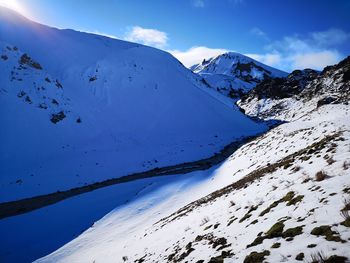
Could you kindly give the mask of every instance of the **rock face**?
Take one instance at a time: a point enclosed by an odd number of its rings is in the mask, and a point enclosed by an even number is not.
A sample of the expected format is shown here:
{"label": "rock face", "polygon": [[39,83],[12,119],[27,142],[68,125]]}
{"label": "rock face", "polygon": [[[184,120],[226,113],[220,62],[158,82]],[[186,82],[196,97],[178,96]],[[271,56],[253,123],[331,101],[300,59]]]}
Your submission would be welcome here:
{"label": "rock face", "polygon": [[266,79],[259,84],[250,92],[242,97],[242,100],[246,100],[248,98],[257,97],[258,99],[269,98],[277,99],[288,98],[300,93],[304,89],[308,82],[315,79],[319,74],[317,71],[310,69],[306,69],[304,70],[295,70],[285,78],[282,78]]}
{"label": "rock face", "polygon": [[266,80],[259,84],[253,89],[246,94],[244,94],[238,104],[249,116],[265,119],[272,119],[289,120],[297,118],[314,109],[323,105],[339,103],[348,103],[350,96],[350,57],[348,57],[336,65],[327,67],[320,73],[310,69],[300,70],[294,71],[285,78],[270,79]]}
{"label": "rock face", "polygon": [[232,98],[239,98],[243,93],[248,91],[255,87],[258,84],[266,80],[273,78],[283,77],[287,76],[287,73],[268,66],[253,59],[238,53],[233,52],[229,52],[207,60],[204,59],[202,63],[192,66],[191,70],[201,76],[209,86],[221,93]]}

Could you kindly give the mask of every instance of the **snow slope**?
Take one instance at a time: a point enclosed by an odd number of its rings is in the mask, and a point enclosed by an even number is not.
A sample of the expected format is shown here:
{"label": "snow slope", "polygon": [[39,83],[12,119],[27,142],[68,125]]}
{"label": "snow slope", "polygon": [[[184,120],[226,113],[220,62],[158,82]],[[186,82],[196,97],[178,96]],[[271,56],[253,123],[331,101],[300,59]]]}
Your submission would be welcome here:
{"label": "snow slope", "polygon": [[35,23],[6,8],[0,8],[0,90],[0,127],[0,142],[2,146],[0,150],[0,202],[57,191],[153,168],[173,164],[190,161],[210,156],[235,139],[260,132],[266,129],[265,125],[255,123],[231,106],[214,96],[205,92],[206,86],[198,80],[197,76],[184,67],[168,53],[149,47],[96,35],[68,30],[60,30]]}
{"label": "snow slope", "polygon": [[259,83],[265,79],[280,77],[285,77],[287,73],[271,67],[257,61],[251,58],[235,52],[228,52],[212,58],[208,60],[204,59],[202,63],[192,66],[191,70],[203,77],[206,83],[207,83],[221,93],[233,98],[239,96],[239,92],[246,92],[252,89]]}
{"label": "snow slope", "polygon": [[[19,262],[23,263],[32,261],[53,252],[79,235],[112,210],[119,210],[145,196],[144,203],[144,207],[140,205],[133,210],[128,207],[129,211],[135,215],[142,213],[153,204],[165,199],[168,195],[176,193],[176,195],[194,188],[195,186],[208,179],[213,170],[200,171],[182,175],[178,174],[174,175],[143,179],[123,184],[116,185],[89,192],[31,212],[16,216],[7,218],[0,220],[0,230],[1,234],[0,243],[0,262],[6,263]],[[208,189],[203,193],[196,192],[198,198],[203,194],[207,194],[212,190]],[[175,207],[180,207],[178,202],[171,204]]]}
{"label": "snow slope", "polygon": [[[224,162],[215,169],[207,171],[206,179],[181,190],[172,184],[153,193],[146,194],[123,207],[112,211],[75,239],[54,252],[36,261],[41,262],[217,262],[296,262],[300,261],[313,262],[348,262],[350,258],[349,246],[350,236],[350,157],[349,153],[350,145],[349,68],[349,58],[336,65],[328,68],[296,92],[303,95],[298,104],[292,108],[299,117],[293,118],[241,147]],[[293,95],[288,88],[283,90]],[[275,101],[284,99],[273,97]]]}
{"label": "snow slope", "polygon": [[[348,153],[350,145],[350,110],[348,105],[326,105],[293,122],[284,124],[242,147],[217,169],[212,172],[212,177],[193,188],[175,193],[165,188],[154,195],[146,196],[121,209],[115,209],[74,240],[55,252],[37,261],[42,262],[207,262],[257,262],[246,259],[253,252],[266,252],[261,256],[269,262],[296,262],[297,255],[304,252],[304,259],[310,261],[313,254],[321,252],[326,256],[336,255],[350,258],[348,247],[350,236],[349,226],[341,224],[344,220],[340,214],[345,205],[343,200],[349,200],[350,157]],[[320,180],[315,174],[322,170],[327,176]],[[324,237],[320,226],[331,231]],[[207,189],[216,189],[212,194],[205,196]],[[178,210],[185,203],[189,204]]]}

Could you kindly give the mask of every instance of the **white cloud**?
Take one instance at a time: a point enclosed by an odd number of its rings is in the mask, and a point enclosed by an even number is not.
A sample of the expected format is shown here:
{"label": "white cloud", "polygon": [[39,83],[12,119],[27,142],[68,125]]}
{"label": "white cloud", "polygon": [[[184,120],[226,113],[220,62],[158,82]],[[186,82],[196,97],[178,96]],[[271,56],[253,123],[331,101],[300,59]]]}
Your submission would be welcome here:
{"label": "white cloud", "polygon": [[334,48],[337,45],[345,43],[350,38],[350,34],[339,29],[329,29],[329,30],[317,32],[312,32],[302,39],[299,35],[287,36],[280,40],[272,42],[264,48],[268,51],[264,54],[247,54],[251,57],[268,65],[279,68],[286,71],[291,71],[295,69],[314,68],[312,69],[322,70],[325,66],[334,64],[340,61],[343,56],[338,50]]}
{"label": "white cloud", "polygon": [[260,29],[261,28],[255,27],[250,30],[250,34],[266,39],[268,39],[268,38],[265,32]]}
{"label": "white cloud", "polygon": [[128,41],[135,42],[159,48],[163,48],[167,45],[168,37],[166,33],[155,29],[151,29],[143,28],[139,26],[135,26],[127,33],[124,39]]}
{"label": "white cloud", "polygon": [[291,59],[293,63],[293,68],[298,68],[303,69],[305,68],[322,69],[326,66],[331,65],[338,63],[341,59],[342,58],[338,51],[334,50],[326,50],[322,51],[316,52],[311,52],[302,54],[298,54],[294,55]]}
{"label": "white cloud", "polygon": [[189,67],[195,64],[197,64],[203,61],[203,59],[207,59],[221,54],[229,51],[225,49],[216,49],[210,48],[203,46],[195,46],[185,51],[173,50],[168,50],[169,54],[170,53],[180,61],[186,66]]}
{"label": "white cloud", "polygon": [[317,32],[313,32],[311,35],[313,40],[320,46],[331,46],[341,44],[348,40],[350,38],[350,34],[340,29],[332,28],[326,31]]}
{"label": "white cloud", "polygon": [[277,53],[268,53],[264,54],[245,54],[245,55],[254,59],[265,64],[273,67],[277,67],[281,64],[281,60],[282,60],[281,54]]}
{"label": "white cloud", "polygon": [[[349,34],[339,29],[328,29],[330,30],[309,33],[303,38],[297,35],[287,36],[277,41],[269,41],[269,44],[265,46],[266,53],[257,54],[257,53],[244,54],[267,65],[289,72],[296,69],[312,68],[314,69],[321,70],[326,66],[338,63],[342,58],[342,54],[336,49],[329,46],[334,45],[341,44],[348,40]],[[189,67],[206,59],[210,58],[229,51],[230,50],[219,48],[214,49],[203,46],[196,46],[184,51],[176,50],[167,50],[186,66]],[[257,27],[254,27],[250,33],[264,38],[268,40],[267,36],[264,31]]]}
{"label": "white cloud", "polygon": [[195,7],[202,8],[206,5],[205,4],[204,0],[192,0],[192,3]]}
{"label": "white cloud", "polygon": [[311,50],[312,48],[306,41],[294,36],[287,36],[289,37],[284,37],[283,40],[279,41],[277,41],[269,46],[268,48],[282,50],[288,52],[307,52]]}
{"label": "white cloud", "polygon": [[[256,53],[244,54],[270,66],[289,72],[296,69],[313,68],[321,71],[325,66],[334,64],[340,61],[343,56],[334,46],[344,43],[350,38],[350,34],[339,29],[331,29],[324,31],[308,33],[304,39],[297,35],[287,36],[277,41],[270,41],[264,31],[255,26],[250,33],[266,39],[270,43],[265,46],[266,53]],[[211,48],[204,46],[195,46],[185,50],[166,50],[188,67],[201,62],[203,59],[207,59],[229,51],[229,50],[221,48]],[[167,46],[168,37],[166,33],[155,29],[151,29],[143,28],[139,26],[135,26],[127,33],[124,39],[163,49]]]}
{"label": "white cloud", "polygon": [[[191,0],[192,5],[195,7],[200,8],[204,8],[207,4],[207,3],[211,1],[208,0]],[[241,4],[246,0],[226,0],[227,2],[235,4]],[[213,2],[212,0],[211,2]]]}

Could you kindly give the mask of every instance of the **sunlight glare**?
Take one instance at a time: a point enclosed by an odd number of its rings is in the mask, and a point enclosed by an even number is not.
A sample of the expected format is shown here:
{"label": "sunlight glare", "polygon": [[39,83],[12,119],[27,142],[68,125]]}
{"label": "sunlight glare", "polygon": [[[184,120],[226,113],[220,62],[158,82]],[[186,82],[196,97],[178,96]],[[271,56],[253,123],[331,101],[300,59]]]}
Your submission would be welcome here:
{"label": "sunlight glare", "polygon": [[29,15],[23,4],[22,4],[17,0],[0,0],[0,6],[3,6],[11,9],[20,13],[25,16]]}

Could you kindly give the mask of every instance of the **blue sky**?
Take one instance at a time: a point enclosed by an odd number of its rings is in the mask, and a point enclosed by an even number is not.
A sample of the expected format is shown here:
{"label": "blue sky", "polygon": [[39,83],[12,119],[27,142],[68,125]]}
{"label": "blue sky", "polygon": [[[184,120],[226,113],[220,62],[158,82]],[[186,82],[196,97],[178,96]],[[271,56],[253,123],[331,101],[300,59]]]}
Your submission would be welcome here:
{"label": "blue sky", "polygon": [[60,28],[69,28],[102,34],[149,45],[169,51],[187,66],[226,51],[234,51],[249,55],[254,58],[272,66],[288,71],[298,68],[310,67],[320,69],[326,65],[335,63],[350,54],[350,1],[332,0],[225,0],[126,0],[0,0],[0,4],[10,5],[36,21]]}

